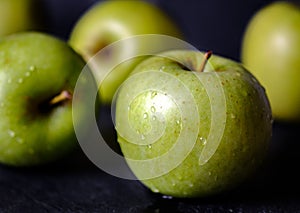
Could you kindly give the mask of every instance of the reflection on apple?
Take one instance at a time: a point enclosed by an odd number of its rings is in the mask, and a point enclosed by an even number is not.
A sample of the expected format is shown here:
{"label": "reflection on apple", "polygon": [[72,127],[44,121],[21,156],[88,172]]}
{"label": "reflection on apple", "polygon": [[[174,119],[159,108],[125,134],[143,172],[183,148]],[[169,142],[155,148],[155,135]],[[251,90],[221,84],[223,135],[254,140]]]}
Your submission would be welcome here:
{"label": "reflection on apple", "polygon": [[267,97],[263,88],[254,77],[238,63],[222,57],[213,55],[206,64],[209,55],[194,51],[185,51],[181,50],[163,53],[159,56],[154,56],[140,63],[122,85],[117,95],[116,102],[116,128],[118,135],[118,141],[128,164],[136,176],[148,187],[154,192],[177,197],[202,197],[222,192],[231,189],[247,179],[256,171],[261,164],[268,150],[272,128],[272,120],[271,111]]}

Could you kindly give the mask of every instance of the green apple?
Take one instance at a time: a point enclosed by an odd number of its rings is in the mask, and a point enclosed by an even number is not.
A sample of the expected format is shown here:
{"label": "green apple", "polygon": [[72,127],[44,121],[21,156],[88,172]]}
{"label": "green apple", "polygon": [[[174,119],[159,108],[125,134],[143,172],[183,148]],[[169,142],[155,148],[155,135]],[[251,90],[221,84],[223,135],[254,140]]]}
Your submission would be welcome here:
{"label": "green apple", "polygon": [[[82,16],[76,24],[71,34],[69,42],[74,49],[84,57],[87,62],[90,59],[106,46],[116,41],[136,35],[149,34],[162,34],[182,38],[182,34],[179,30],[179,27],[165,13],[155,6],[145,1],[139,0],[133,1],[121,0],[114,0],[101,2],[96,4]],[[115,50],[108,50],[106,59],[93,60],[97,63],[92,68],[97,79],[101,83],[99,91],[100,97],[104,104],[110,104],[117,89],[126,78],[137,63],[141,61],[140,57],[123,63],[116,68],[108,75],[101,73],[101,69],[96,69],[102,67],[106,60],[114,60],[127,54],[138,52],[139,49],[144,49],[151,48],[152,43],[132,43]]]}
{"label": "green apple", "polygon": [[[1,116],[0,127],[0,162],[5,164],[17,166],[26,166],[37,165],[55,160],[65,155],[77,146],[77,143],[73,127],[72,114],[72,94],[79,75],[85,64],[84,60],[65,42],[46,34],[34,32],[26,32],[22,33],[17,33],[0,39],[0,112]],[[84,113],[77,116],[78,120],[84,121]],[[83,108],[85,101],[81,99],[82,103],[76,103]],[[94,85],[89,81],[80,83]],[[88,96],[84,90],[84,96]]]}
{"label": "green apple", "polygon": [[268,149],[272,130],[272,122],[271,111],[267,97],[263,88],[255,78],[241,64],[219,56],[212,56],[205,67],[208,55],[197,51],[185,50],[174,50],[146,59],[138,65],[127,80],[121,86],[116,98],[116,115],[115,120],[119,144],[129,166],[137,177],[154,192],[177,197],[202,197],[226,191],[238,185],[252,175],[263,161]]}
{"label": "green apple", "polygon": [[41,1],[37,0],[0,0],[0,36],[4,36],[10,34],[22,31],[30,30],[34,30],[41,29],[43,21],[42,12],[41,13],[42,8]]}
{"label": "green apple", "polygon": [[250,21],[246,29],[243,40],[242,45],[241,59],[244,64],[258,79],[263,85],[270,100],[274,118],[283,121],[300,121],[300,71],[300,6],[289,2],[278,1],[266,6],[257,12]]}

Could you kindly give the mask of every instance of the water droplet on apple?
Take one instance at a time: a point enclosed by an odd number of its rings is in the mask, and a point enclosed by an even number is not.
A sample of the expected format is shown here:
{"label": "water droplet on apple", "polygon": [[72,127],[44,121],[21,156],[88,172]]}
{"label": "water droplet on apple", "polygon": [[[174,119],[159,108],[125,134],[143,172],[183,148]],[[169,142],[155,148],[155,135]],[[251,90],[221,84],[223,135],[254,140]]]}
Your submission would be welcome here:
{"label": "water droplet on apple", "polygon": [[23,83],[23,79],[21,78],[19,78],[18,81],[18,83],[21,83],[19,84]]}
{"label": "water droplet on apple", "polygon": [[172,186],[175,187],[176,185],[176,183],[174,182],[172,182]]}
{"label": "water droplet on apple", "polygon": [[194,187],[194,185],[195,184],[191,183],[189,185],[190,188]]}
{"label": "water droplet on apple", "polygon": [[159,71],[164,71],[165,70],[165,66],[161,66],[163,67],[160,67]]}
{"label": "water droplet on apple", "polygon": [[15,132],[11,130],[8,130],[8,132],[9,136],[13,138],[14,136],[15,138]]}
{"label": "water droplet on apple", "polygon": [[233,114],[231,114],[231,118],[234,119],[237,117]]}
{"label": "water droplet on apple", "polygon": [[30,72],[26,72],[25,75],[27,77],[28,77],[32,74]]}
{"label": "water droplet on apple", "polygon": [[144,129],[147,129],[147,125],[145,123],[143,126]]}
{"label": "water droplet on apple", "polygon": [[202,137],[199,138],[199,139],[202,145],[206,145],[207,142],[206,138]]}
{"label": "water droplet on apple", "polygon": [[156,112],[156,108],[153,106],[151,106],[151,112],[154,113]]}
{"label": "water droplet on apple", "polygon": [[144,113],[143,116],[144,119],[147,119],[148,118],[148,114],[146,113]]}
{"label": "water droplet on apple", "polygon": [[238,72],[237,71],[236,76],[240,77],[242,75]]}
{"label": "water droplet on apple", "polygon": [[156,120],[156,116],[152,116],[152,120],[155,121]]}
{"label": "water droplet on apple", "polygon": [[141,134],[141,140],[145,140],[145,135]]}
{"label": "water droplet on apple", "polygon": [[32,72],[36,70],[36,67],[33,65],[29,67],[29,70]]}
{"label": "water droplet on apple", "polygon": [[152,191],[155,193],[159,193],[159,190],[156,188],[152,188]]}
{"label": "water droplet on apple", "polygon": [[147,147],[150,149],[152,149],[152,145],[150,143]]}
{"label": "water droplet on apple", "polygon": [[155,92],[154,90],[151,94],[151,98],[154,98],[157,94],[156,90]]}
{"label": "water droplet on apple", "polygon": [[181,121],[180,120],[176,120],[176,124],[179,125],[180,125]]}

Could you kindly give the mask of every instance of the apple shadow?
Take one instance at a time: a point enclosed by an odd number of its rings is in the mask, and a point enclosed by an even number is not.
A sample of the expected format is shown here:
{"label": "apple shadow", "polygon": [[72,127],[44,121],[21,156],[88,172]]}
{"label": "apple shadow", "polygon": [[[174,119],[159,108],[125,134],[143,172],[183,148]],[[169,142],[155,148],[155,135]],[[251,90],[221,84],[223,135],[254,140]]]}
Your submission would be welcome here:
{"label": "apple shadow", "polygon": [[178,213],[185,212],[207,212],[205,211],[214,212],[216,211],[221,212],[240,212],[246,209],[253,213],[259,209],[273,210],[276,212],[283,209],[288,212],[295,212],[298,208],[300,189],[300,173],[298,170],[300,163],[300,156],[299,152],[300,148],[300,137],[299,132],[300,128],[300,124],[295,124],[275,122],[273,126],[273,133],[270,150],[264,165],[260,169],[252,178],[233,190],[222,194],[204,198],[196,198],[186,199],[172,198],[150,192],[155,198],[153,205],[144,210],[143,213],[154,212],[174,212]]}
{"label": "apple shadow", "polygon": [[[300,137],[299,132],[300,128],[300,124],[278,122],[274,122],[270,150],[264,165],[251,179],[245,182],[240,186],[233,190],[222,194],[205,198],[185,199],[170,198],[162,195],[153,193],[144,186],[144,189],[153,200],[153,204],[146,208],[143,212],[172,212],[179,213],[184,212],[189,208],[193,209],[197,208],[204,211],[210,208],[221,210],[219,211],[233,209],[237,210],[241,206],[251,209],[260,206],[273,205],[276,211],[278,205],[287,208],[292,208],[294,204],[298,203],[298,196],[300,192],[300,172],[297,171],[300,164],[300,157],[299,153],[300,147]],[[121,154],[120,148],[116,139],[116,135],[111,117],[111,112],[109,107],[101,108],[100,117],[106,121],[98,126],[108,145],[116,152]],[[83,165],[83,169],[87,169],[88,162]]]}
{"label": "apple shadow", "polygon": [[[39,195],[44,202],[60,206],[67,204],[78,205],[82,203],[82,192],[87,198],[92,195],[98,200],[104,200],[112,206],[116,206],[121,210],[127,209],[131,206],[142,213],[163,212],[183,213],[188,212],[241,212],[244,210],[251,212],[263,211],[267,209],[274,212],[284,209],[284,211],[293,212],[299,210],[300,174],[298,170],[300,163],[300,158],[299,151],[300,145],[299,124],[291,124],[275,122],[270,152],[264,165],[252,179],[232,191],[214,196],[203,198],[185,199],[173,198],[153,193],[138,181],[131,181],[118,178],[105,173],[92,163],[79,147],[72,153],[64,158],[50,164],[44,165],[38,167],[22,168],[9,167],[0,165],[0,183],[1,187],[8,190],[7,199],[18,194],[17,198],[30,203],[30,199],[24,195],[19,194],[20,189],[29,195],[34,196],[38,193],[48,190],[50,192]],[[116,143],[116,135],[111,123],[110,109],[104,108],[102,112],[107,123],[101,123],[100,130],[107,139],[108,143]],[[84,202],[91,207],[99,208],[96,201],[95,203],[86,198]],[[114,144],[108,144],[115,147],[117,152],[119,147]],[[61,196],[65,196],[66,200],[61,200]],[[128,196],[119,196],[124,194]],[[73,193],[69,193],[70,189]]]}
{"label": "apple shadow", "polygon": [[246,191],[246,197],[249,201],[252,198],[268,201],[282,201],[286,200],[287,201],[296,198],[300,192],[300,174],[299,170],[300,158],[299,152],[300,148],[300,137],[299,132],[300,128],[300,124],[292,123],[275,122],[273,126],[273,133],[269,155],[268,155],[264,166],[251,182],[241,188],[241,190]]}

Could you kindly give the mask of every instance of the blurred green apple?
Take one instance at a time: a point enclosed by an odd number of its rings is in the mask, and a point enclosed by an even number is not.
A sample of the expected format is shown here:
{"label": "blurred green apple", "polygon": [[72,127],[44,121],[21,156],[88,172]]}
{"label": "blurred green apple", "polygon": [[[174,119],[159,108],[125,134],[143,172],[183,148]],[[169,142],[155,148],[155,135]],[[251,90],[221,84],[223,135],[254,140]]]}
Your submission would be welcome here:
{"label": "blurred green apple", "polygon": [[270,101],[273,113],[275,119],[283,121],[300,121],[300,37],[300,6],[289,2],[280,1],[267,5],[256,13],[247,26],[242,44],[241,60],[248,69],[255,75],[265,88]]}
{"label": "blurred green apple", "polygon": [[[71,34],[69,42],[74,49],[84,57],[87,61],[102,49],[113,42],[136,35],[149,34],[162,34],[182,38],[182,34],[179,30],[179,28],[165,13],[155,6],[145,1],[139,0],[133,1],[121,0],[111,0],[97,3],[85,13],[76,24]],[[92,66],[97,80],[101,83],[99,91],[103,103],[110,104],[114,95],[116,90],[125,79],[137,63],[140,62],[141,58],[136,58],[123,63],[115,68],[109,75],[103,74],[97,67],[101,67],[106,60],[114,60],[119,57],[121,57],[129,52],[138,52],[138,49],[144,49],[151,48],[152,43],[146,43],[142,44],[136,43],[131,43],[117,50],[107,51],[107,58],[98,61]]]}
{"label": "blurred green apple", "polygon": [[212,56],[209,60],[209,65],[203,66],[207,56],[197,51],[181,51],[169,51],[163,54],[149,58],[139,64],[123,84],[117,94],[116,105],[116,128],[118,135],[118,141],[128,164],[136,176],[148,187],[154,192],[177,197],[202,197],[226,191],[236,186],[253,174],[262,162],[267,152],[271,136],[272,126],[271,111],[267,97],[263,88],[254,77],[238,63],[219,56]]}
{"label": "blurred green apple", "polygon": [[22,31],[31,30],[37,30],[42,29],[43,21],[44,21],[42,9],[43,9],[42,4],[40,0],[0,0],[0,36],[4,36],[10,34]]}
{"label": "blurred green apple", "polygon": [[[0,39],[0,112],[1,116],[0,127],[0,162],[5,164],[17,166],[26,166],[37,165],[55,160],[60,157],[64,156],[77,146],[77,142],[73,128],[72,113],[72,97],[77,79],[85,64],[84,60],[65,42],[45,34],[33,32],[16,33]],[[96,84],[84,78],[80,84],[87,85],[93,85],[96,89]],[[81,115],[77,116],[77,122],[84,122],[84,110],[81,110]],[[85,101],[81,98],[78,104],[83,108]],[[82,97],[88,96],[86,91],[82,91]]]}

